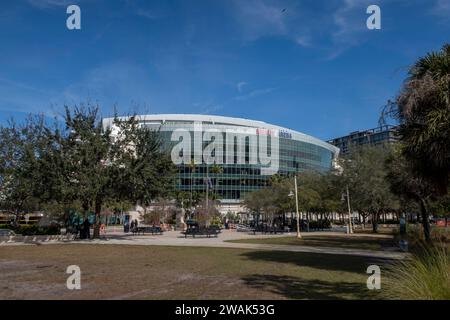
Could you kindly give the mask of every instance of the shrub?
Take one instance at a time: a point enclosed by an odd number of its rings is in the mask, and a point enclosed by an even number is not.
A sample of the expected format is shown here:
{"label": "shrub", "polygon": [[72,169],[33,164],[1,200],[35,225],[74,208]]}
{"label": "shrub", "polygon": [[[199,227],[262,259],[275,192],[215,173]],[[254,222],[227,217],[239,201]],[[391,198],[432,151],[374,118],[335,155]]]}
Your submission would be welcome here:
{"label": "shrub", "polygon": [[40,230],[41,234],[48,235],[56,235],[60,234],[61,230],[59,225],[54,224],[52,225],[47,226],[43,227],[40,227]]}
{"label": "shrub", "polygon": [[56,235],[60,233],[60,227],[57,225],[44,226],[32,225],[20,225],[17,227],[15,227],[11,225],[0,225],[0,229],[8,229],[13,230],[16,234],[25,235]]}
{"label": "shrub", "polygon": [[211,226],[222,227],[222,219],[221,221],[220,217],[214,217],[211,222],[210,225]]}
{"label": "shrub", "polygon": [[37,225],[22,225],[15,229],[15,232],[22,235],[36,235],[40,234],[39,226]]}
{"label": "shrub", "polygon": [[[424,236],[423,229],[421,225],[413,225],[409,224],[407,228],[407,238],[410,246],[412,247],[421,246],[424,241]],[[433,242],[444,243],[450,243],[450,228],[443,228],[432,226],[430,235]]]}
{"label": "shrub", "polygon": [[443,244],[430,248],[423,247],[420,252],[413,254],[412,258],[392,264],[388,268],[384,274],[382,286],[383,291],[382,293],[386,298],[393,299],[449,300],[450,298],[450,262],[449,249]]}
{"label": "shrub", "polygon": [[327,229],[331,228],[331,222],[328,220],[324,219],[324,220],[313,221],[309,221],[309,228],[312,229]]}
{"label": "shrub", "polygon": [[400,221],[396,220],[389,219],[383,222],[378,222],[381,224],[391,225],[393,224],[397,225],[400,223],[398,222]]}
{"label": "shrub", "polygon": [[171,218],[167,220],[167,224],[172,225],[176,225],[176,220],[177,219]]}

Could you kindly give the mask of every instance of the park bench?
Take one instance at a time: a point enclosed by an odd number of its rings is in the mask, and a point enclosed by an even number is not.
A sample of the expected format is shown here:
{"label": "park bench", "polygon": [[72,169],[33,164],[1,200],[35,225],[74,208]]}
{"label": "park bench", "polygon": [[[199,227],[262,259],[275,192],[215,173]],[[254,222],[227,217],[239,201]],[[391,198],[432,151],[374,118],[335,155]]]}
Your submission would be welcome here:
{"label": "park bench", "polygon": [[186,239],[188,237],[186,236],[191,236],[195,239],[195,236],[205,236],[209,238],[210,236],[218,237],[218,235],[221,231],[220,228],[214,227],[197,227],[193,228],[189,228],[184,232],[185,236]]}
{"label": "park bench", "polygon": [[256,234],[257,232],[261,232],[263,234],[267,234],[267,233],[271,234],[275,234],[280,233],[278,234],[282,234],[286,231],[282,228],[273,226],[262,225],[258,225],[253,229],[253,233]]}
{"label": "park bench", "polygon": [[163,231],[161,227],[157,226],[153,226],[149,227],[147,226],[143,226],[141,227],[137,227],[132,230],[133,234],[137,234],[138,235],[142,233],[143,236],[146,233],[154,235],[157,234],[163,235]]}

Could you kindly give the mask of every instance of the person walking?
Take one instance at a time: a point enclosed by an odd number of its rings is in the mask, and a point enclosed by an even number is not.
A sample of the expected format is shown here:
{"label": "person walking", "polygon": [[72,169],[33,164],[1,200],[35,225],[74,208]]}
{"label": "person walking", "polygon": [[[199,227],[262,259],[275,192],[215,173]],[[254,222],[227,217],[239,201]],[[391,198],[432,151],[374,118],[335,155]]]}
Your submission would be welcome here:
{"label": "person walking", "polygon": [[90,223],[88,219],[86,218],[83,224],[84,234],[84,238],[90,239]]}
{"label": "person walking", "polygon": [[130,226],[130,230],[134,235],[135,231],[135,227],[134,229],[135,223],[134,225],[134,220],[131,220]]}

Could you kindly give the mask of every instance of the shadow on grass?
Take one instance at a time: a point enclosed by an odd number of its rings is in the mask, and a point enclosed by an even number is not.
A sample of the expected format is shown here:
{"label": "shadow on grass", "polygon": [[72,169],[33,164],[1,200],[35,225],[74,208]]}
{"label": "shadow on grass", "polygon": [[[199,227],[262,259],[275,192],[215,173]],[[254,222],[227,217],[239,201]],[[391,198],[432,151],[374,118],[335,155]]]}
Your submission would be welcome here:
{"label": "shadow on grass", "polygon": [[[367,257],[343,255],[314,253],[270,251],[252,251],[242,254],[248,259],[254,261],[264,261],[274,263],[275,270],[278,264],[291,264],[300,267],[307,267],[312,269],[306,270],[305,279],[300,277],[289,275],[268,275],[254,274],[241,278],[247,285],[254,288],[268,291],[290,299],[377,299],[377,293],[367,289],[365,281],[367,267],[373,263],[382,267],[393,262],[393,260]],[[323,271],[332,272],[348,272],[348,279],[343,275],[337,274],[335,281],[325,281],[319,279]]]}
{"label": "shadow on grass", "polygon": [[243,278],[243,281],[250,287],[270,292],[284,297],[290,299],[315,299],[324,300],[347,299],[375,299],[374,294],[367,289],[364,283],[340,282],[329,282],[315,279],[313,280],[308,280],[290,276],[264,275],[251,275]]}
{"label": "shadow on grass", "polygon": [[301,239],[297,239],[293,237],[286,237],[255,239],[247,239],[231,240],[228,242],[245,243],[258,243],[265,244],[288,245],[296,245],[320,247],[336,247],[362,249],[378,250],[384,247],[391,247],[395,245],[394,241],[392,239],[370,238],[344,237],[316,236],[308,235]]}
{"label": "shadow on grass", "polygon": [[394,246],[394,242],[392,239],[374,238],[340,237],[341,238],[320,237],[316,237],[306,237],[305,239],[306,245],[318,245],[338,247],[341,246],[343,247],[363,249],[376,249],[379,247],[389,247]]}
{"label": "shadow on grass", "polygon": [[273,251],[258,251],[245,252],[243,256],[252,261],[264,261],[287,264],[293,264],[300,267],[308,267],[316,269],[332,271],[342,271],[363,274],[366,272],[367,266],[375,262],[378,264],[390,263],[390,260],[384,259],[377,259],[368,257],[347,255],[327,254],[317,253],[295,252]]}

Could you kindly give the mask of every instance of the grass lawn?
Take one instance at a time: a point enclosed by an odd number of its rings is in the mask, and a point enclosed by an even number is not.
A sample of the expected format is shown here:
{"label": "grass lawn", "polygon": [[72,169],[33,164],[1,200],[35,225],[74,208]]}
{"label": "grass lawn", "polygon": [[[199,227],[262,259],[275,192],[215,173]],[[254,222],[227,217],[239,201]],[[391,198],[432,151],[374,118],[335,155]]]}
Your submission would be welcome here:
{"label": "grass lawn", "polygon": [[253,239],[231,240],[228,242],[245,243],[272,244],[279,245],[296,245],[322,247],[335,247],[350,248],[372,250],[379,250],[384,247],[393,246],[393,240],[391,239],[372,237],[365,236],[363,237],[359,237],[355,235],[350,236],[320,235],[303,234],[301,239],[298,239],[294,236],[281,237],[265,238]]}
{"label": "grass lawn", "polygon": [[[0,247],[0,299],[185,299],[370,299],[377,298],[376,293],[366,288],[366,267],[374,262],[367,258],[353,256],[238,249],[116,245],[66,244],[62,245],[18,246]],[[81,290],[70,291],[66,287],[66,267],[74,264],[81,267]],[[375,261],[378,265],[384,261]]]}

